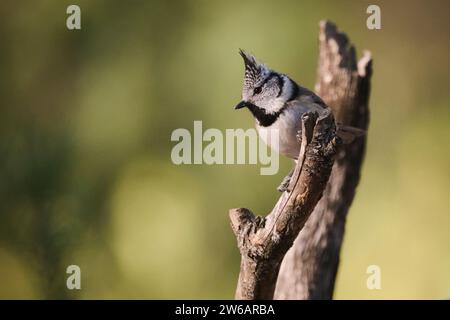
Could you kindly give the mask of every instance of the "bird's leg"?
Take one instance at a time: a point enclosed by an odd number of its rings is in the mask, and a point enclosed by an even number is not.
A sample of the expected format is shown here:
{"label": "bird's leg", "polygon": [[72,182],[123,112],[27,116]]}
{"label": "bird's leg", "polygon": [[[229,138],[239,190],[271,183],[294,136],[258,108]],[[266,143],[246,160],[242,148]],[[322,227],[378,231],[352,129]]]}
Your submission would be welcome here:
{"label": "bird's leg", "polygon": [[288,189],[295,168],[293,168],[286,177],[285,176],[283,180],[281,183],[277,188],[278,191],[280,192],[291,191]]}

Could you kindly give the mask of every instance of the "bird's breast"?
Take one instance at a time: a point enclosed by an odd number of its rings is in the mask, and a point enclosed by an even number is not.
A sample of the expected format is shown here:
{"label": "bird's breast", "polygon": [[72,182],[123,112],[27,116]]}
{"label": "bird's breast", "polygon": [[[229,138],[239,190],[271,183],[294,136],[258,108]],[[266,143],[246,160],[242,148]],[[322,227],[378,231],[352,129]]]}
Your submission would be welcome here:
{"label": "bird's breast", "polygon": [[300,150],[300,143],[297,137],[297,133],[301,130],[301,116],[307,109],[300,107],[293,106],[286,109],[271,126],[267,127],[256,125],[259,134],[261,138],[266,144],[279,153],[290,158],[295,159],[297,158]]}

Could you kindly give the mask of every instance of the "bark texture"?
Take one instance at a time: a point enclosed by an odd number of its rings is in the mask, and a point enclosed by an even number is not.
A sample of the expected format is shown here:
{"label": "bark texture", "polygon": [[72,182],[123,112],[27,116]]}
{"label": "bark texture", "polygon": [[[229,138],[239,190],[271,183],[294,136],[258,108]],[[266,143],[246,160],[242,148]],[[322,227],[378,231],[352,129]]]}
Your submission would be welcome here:
{"label": "bark texture", "polygon": [[[363,160],[367,134],[350,144],[340,147],[328,182],[322,198],[318,203],[303,229],[299,234],[293,246],[284,257],[276,287],[275,299],[328,299],[332,298],[339,261],[340,251],[344,235],[346,218],[348,211],[353,200],[360,176],[360,171]],[[356,127],[367,130],[369,121],[368,103],[370,90],[370,80],[372,72],[372,60],[369,52],[364,52],[363,58],[357,63],[355,50],[344,33],[339,32],[334,24],[327,22],[321,22],[319,39],[320,45],[320,51],[316,92],[332,110],[337,123]]]}

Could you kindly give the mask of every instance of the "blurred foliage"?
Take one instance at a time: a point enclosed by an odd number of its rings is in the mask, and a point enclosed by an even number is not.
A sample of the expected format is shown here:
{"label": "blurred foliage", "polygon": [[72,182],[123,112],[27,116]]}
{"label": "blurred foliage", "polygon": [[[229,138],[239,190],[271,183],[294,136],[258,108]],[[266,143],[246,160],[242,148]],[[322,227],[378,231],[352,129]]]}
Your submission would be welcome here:
{"label": "blurred foliage", "polygon": [[[314,87],[317,50],[318,21],[325,18],[335,21],[350,37],[359,51],[370,48],[375,59],[368,148],[361,181],[349,218],[337,283],[336,298],[450,298],[450,199],[450,154],[449,63],[449,1],[440,1],[184,1],[76,1],[82,11],[82,31],[69,31],[65,26],[67,1],[48,0],[44,1],[1,1],[0,11],[0,298],[232,298],[239,268],[239,256],[228,220],[228,208],[246,206],[261,214],[269,212],[278,196],[275,188],[291,164],[285,158],[278,176],[259,176],[259,165],[174,166],[170,159],[170,133],[178,127],[192,130],[193,120],[203,120],[204,128],[249,128],[254,124],[249,114],[232,110],[240,96],[243,68],[237,49],[241,47],[255,54],[273,68],[285,72],[307,87]],[[370,32],[365,26],[367,5],[375,3],[382,9],[382,30]],[[65,287],[67,265],[78,264],[82,271],[82,291],[69,291]],[[366,267],[373,264],[382,267],[382,291],[366,289]]]}

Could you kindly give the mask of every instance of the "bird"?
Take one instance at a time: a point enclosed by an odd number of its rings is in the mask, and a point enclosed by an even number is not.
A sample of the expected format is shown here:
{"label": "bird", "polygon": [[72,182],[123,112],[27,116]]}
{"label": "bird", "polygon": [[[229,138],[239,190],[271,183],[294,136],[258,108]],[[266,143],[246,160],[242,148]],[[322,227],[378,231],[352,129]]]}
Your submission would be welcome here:
{"label": "bird", "polygon": [[[242,92],[242,100],[236,105],[235,109],[247,108],[255,119],[257,132],[264,142],[278,153],[296,161],[300,152],[301,142],[301,116],[308,112],[316,112],[319,116],[331,111],[322,99],[312,91],[299,85],[288,75],[273,70],[257,60],[254,56],[240,49],[239,53],[243,59],[245,68]],[[365,132],[357,128],[337,125],[337,135],[349,143]],[[289,191],[288,189],[293,170],[291,170],[277,189],[279,192]],[[279,139],[278,143],[271,142],[272,130],[276,130]]]}

